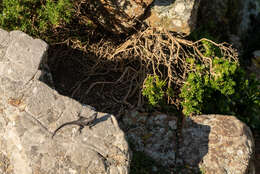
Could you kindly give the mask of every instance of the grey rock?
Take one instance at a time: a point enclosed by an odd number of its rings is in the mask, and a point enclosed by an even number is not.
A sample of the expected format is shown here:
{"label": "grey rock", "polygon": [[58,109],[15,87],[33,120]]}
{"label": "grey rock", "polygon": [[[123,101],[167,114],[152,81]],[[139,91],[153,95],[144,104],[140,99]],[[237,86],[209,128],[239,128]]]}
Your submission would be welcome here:
{"label": "grey rock", "polygon": [[[24,33],[20,31],[13,31],[9,33],[9,37],[4,40],[9,40],[8,47],[6,48],[4,57],[2,58],[3,62],[1,63],[0,70],[0,75],[8,78],[12,80],[13,81],[19,81],[23,83],[22,85],[24,85],[30,81],[33,78],[37,71],[41,60],[45,55],[48,47],[46,43],[41,40],[37,39],[34,39]],[[2,46],[1,42],[0,48],[1,47],[6,47],[6,42],[4,42],[3,46]],[[7,32],[2,32],[5,33]]]}
{"label": "grey rock", "polygon": [[251,132],[248,126],[243,123],[233,116],[217,115],[202,115],[185,118],[182,125],[181,134],[177,133],[177,117],[164,114],[157,112],[148,114],[135,111],[132,111],[123,118],[123,125],[126,130],[126,134],[128,138],[135,146],[135,150],[143,152],[162,165],[166,167],[173,166],[182,166],[181,173],[189,173],[204,172],[208,174],[255,174],[255,169],[253,161],[254,157],[254,140]]}
{"label": "grey rock", "polygon": [[253,136],[248,126],[243,123],[233,116],[213,115],[200,115],[187,118],[183,126],[182,133],[182,140],[179,147],[180,147],[179,151],[181,159],[183,160],[185,165],[192,166],[198,166],[202,169],[207,173],[212,174],[255,174],[253,161],[254,157],[254,141]]}
{"label": "grey rock", "polygon": [[137,151],[141,151],[145,153],[149,156],[154,160],[165,166],[175,165],[176,152],[177,148],[176,142],[177,120],[176,116],[169,116],[165,114],[159,113],[145,114],[147,113],[140,113],[137,111],[130,111],[127,115],[123,117],[124,128],[130,127],[126,130],[126,134],[130,142],[134,144]]}
{"label": "grey rock", "polygon": [[65,122],[76,120],[79,112],[83,116],[88,117],[97,112],[92,108],[87,106],[83,106],[75,100],[61,95],[51,88],[39,80],[42,72],[38,69],[41,61],[46,55],[48,45],[44,42],[38,39],[34,39],[22,32],[18,31],[13,31],[9,33],[0,29],[0,48],[1,52],[0,65],[0,149],[0,173],[20,174],[45,173],[54,174],[74,173],[125,174],[129,173],[130,158],[131,152],[125,139],[124,134],[119,127],[117,121],[113,115],[102,113],[98,113],[98,117],[92,129],[85,127],[80,134],[76,125],[67,126],[60,130],[53,139],[51,137],[53,132],[57,127]]}
{"label": "grey rock", "polygon": [[200,0],[191,0],[187,1],[179,0],[154,0],[153,4],[152,4],[150,12],[150,16],[146,19],[146,22],[152,27],[157,27],[181,33],[190,34],[190,32],[194,30],[196,26],[197,16],[198,7],[200,2]]}

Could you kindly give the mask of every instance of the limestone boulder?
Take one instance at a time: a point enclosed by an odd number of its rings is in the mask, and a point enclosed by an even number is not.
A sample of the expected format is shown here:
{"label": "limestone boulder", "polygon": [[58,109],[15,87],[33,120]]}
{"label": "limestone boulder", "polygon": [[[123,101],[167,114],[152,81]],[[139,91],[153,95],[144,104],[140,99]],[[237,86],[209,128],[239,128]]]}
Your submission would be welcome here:
{"label": "limestone boulder", "polygon": [[0,29],[0,125],[0,173],[11,174],[55,174],[72,173],[77,174],[84,173],[115,174],[125,174],[129,173],[130,158],[131,152],[129,148],[124,134],[119,127],[114,116],[106,113],[98,113],[98,116],[92,129],[85,126],[80,134],[76,125],[66,126],[58,132],[56,136],[52,139],[52,133],[57,127],[66,122],[78,119],[78,113],[87,118],[97,112],[89,106],[84,106],[72,99],[61,95],[51,88],[42,82],[38,80],[42,73],[38,68],[40,63],[46,56],[48,45],[44,42],[38,39],[34,39],[22,32],[16,31],[8,32]]}
{"label": "limestone boulder", "polygon": [[253,136],[248,126],[243,123],[233,116],[213,115],[201,115],[192,117],[186,119],[183,125],[182,132],[182,140],[180,143],[179,155],[182,159],[185,166],[198,167],[205,173],[210,174],[255,174],[253,161],[254,159],[254,141]]}
{"label": "limestone boulder", "polygon": [[165,29],[176,32],[188,34],[195,29],[196,25],[197,17],[197,13],[200,1],[201,0],[191,0],[187,1],[179,0],[171,1],[173,0],[154,0],[153,5],[152,3],[149,16],[146,20],[146,21],[149,25],[153,27],[157,27]]}
{"label": "limestone boulder", "polygon": [[159,164],[166,167],[169,172],[178,173],[198,173],[203,172],[207,174],[255,174],[254,157],[254,140],[251,132],[248,126],[243,123],[233,116],[217,115],[203,115],[184,118],[180,127],[179,128],[180,123],[177,116],[164,114],[159,112],[149,113],[143,113],[134,110],[124,116],[121,124],[126,133],[129,142],[133,143],[135,150],[143,152]]}

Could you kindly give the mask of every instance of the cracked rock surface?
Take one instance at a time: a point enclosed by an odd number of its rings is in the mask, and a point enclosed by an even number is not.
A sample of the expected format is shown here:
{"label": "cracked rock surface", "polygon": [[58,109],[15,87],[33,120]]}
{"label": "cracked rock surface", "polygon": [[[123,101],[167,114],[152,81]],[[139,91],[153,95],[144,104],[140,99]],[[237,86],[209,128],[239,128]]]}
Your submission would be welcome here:
{"label": "cracked rock surface", "polygon": [[18,31],[7,32],[7,31],[0,29],[0,128],[0,173],[7,174],[31,174],[35,173],[42,174],[59,174],[72,173],[77,174],[81,173],[118,174],[125,174],[129,173],[130,158],[130,149],[123,133],[119,127],[117,121],[113,115],[103,113],[99,113],[95,124],[92,128],[84,127],[80,134],[77,125],[70,125],[66,126],[59,131],[53,139],[51,137],[54,130],[63,123],[70,121],[77,120],[79,112],[83,117],[89,117],[97,112],[89,106],[83,106],[75,100],[61,95],[39,80],[41,72],[38,68],[41,61],[46,58],[46,54],[48,47],[46,43],[38,39],[34,39],[22,32]]}
{"label": "cracked rock surface", "polygon": [[193,166],[196,164],[205,171],[210,174],[222,174],[226,173],[231,174],[255,174],[253,161],[254,157],[254,141],[253,136],[248,126],[243,123],[233,116],[217,115],[201,115],[188,118],[183,124],[182,135],[182,139],[179,150],[180,156],[184,162],[185,165]]}
{"label": "cracked rock surface", "polygon": [[142,113],[135,111],[131,111],[123,120],[124,127],[127,128],[126,134],[129,140],[135,144],[135,150],[143,152],[153,159],[174,172],[176,172],[175,168],[182,168],[177,173],[193,174],[203,172],[206,174],[255,174],[254,157],[254,152],[255,148],[253,136],[248,126],[243,123],[233,116],[225,115],[199,115],[191,117],[185,117],[181,124],[181,128],[176,125],[180,120],[177,116],[164,114],[159,112],[151,113]]}

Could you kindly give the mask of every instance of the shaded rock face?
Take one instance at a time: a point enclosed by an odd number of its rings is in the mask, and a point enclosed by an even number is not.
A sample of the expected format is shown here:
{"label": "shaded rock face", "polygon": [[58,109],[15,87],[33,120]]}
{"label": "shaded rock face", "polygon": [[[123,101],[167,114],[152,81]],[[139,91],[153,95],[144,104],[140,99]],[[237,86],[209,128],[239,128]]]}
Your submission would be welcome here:
{"label": "shaded rock face", "polygon": [[89,15],[89,18],[94,22],[98,23],[102,26],[107,30],[112,32],[115,34],[119,34],[126,33],[134,29],[135,26],[140,18],[142,18],[145,13],[147,7],[151,4],[153,0],[96,0],[94,1],[89,1],[86,3],[86,7],[88,11]]}
{"label": "shaded rock face", "polygon": [[145,22],[149,24],[149,26],[163,28],[167,30],[172,31],[188,34],[195,28],[196,24],[197,11],[200,0],[191,0],[187,1],[179,0],[117,0],[98,0],[94,1],[88,1],[86,4],[86,8],[89,14],[89,18],[96,23],[102,25],[105,29],[114,33],[115,34],[126,34],[130,31],[133,30],[138,22]]}
{"label": "shaded rock face", "polygon": [[191,0],[187,1],[179,0],[154,0],[154,2],[151,7],[150,14],[146,21],[150,26],[155,27],[163,28],[168,30],[171,31],[188,34],[196,27],[197,13],[198,8],[200,1],[201,0]]}
{"label": "shaded rock face", "polygon": [[126,130],[127,134],[128,140],[134,144],[137,151],[141,151],[144,152],[154,160],[160,163],[165,166],[175,165],[177,146],[176,142],[177,142],[176,136],[177,126],[177,118],[173,116],[167,116],[166,114],[158,113],[149,114],[147,113],[140,113],[136,111],[133,111],[123,118],[124,126],[126,127],[130,127],[130,129]]}
{"label": "shaded rock face", "polygon": [[83,128],[80,135],[78,131],[78,126],[66,126],[59,131],[53,139],[51,137],[53,132],[57,127],[66,122],[78,119],[78,113],[87,118],[97,112],[89,106],[84,106],[70,98],[60,95],[42,82],[38,80],[42,73],[38,68],[41,61],[46,58],[46,54],[48,46],[46,43],[38,39],[34,39],[22,32],[16,31],[8,32],[0,29],[0,134],[0,173],[11,174],[31,174],[35,173],[42,174],[52,174],[75,173],[125,174],[129,173],[130,157],[130,152],[127,142],[124,137],[124,133],[120,129],[114,116],[109,114],[99,113],[92,130],[87,127]]}
{"label": "shaded rock face", "polygon": [[[194,166],[194,164],[199,164],[200,168],[208,174],[222,174],[226,173],[231,174],[255,174],[253,161],[254,153],[254,142],[252,134],[249,128],[243,123],[236,118],[232,116],[212,115],[202,115],[200,116],[191,117],[186,120],[183,126],[182,133],[183,138],[180,144],[179,154],[182,159],[185,165]],[[197,125],[204,125],[204,129],[200,126]]]}
{"label": "shaded rock face", "polygon": [[185,118],[180,132],[178,125],[178,119],[176,116],[172,116],[157,112],[148,114],[149,113],[141,113],[136,111],[132,111],[123,118],[123,125],[126,129],[127,139],[135,145],[135,150],[143,152],[154,160],[158,162],[162,165],[176,172],[176,169],[180,173],[198,173],[203,172],[207,174],[255,174],[254,159],[254,142],[252,134],[249,128],[243,123],[233,116],[213,115],[202,115]]}
{"label": "shaded rock face", "polygon": [[211,32],[216,32],[220,34],[224,34],[229,35],[229,34],[238,35],[239,37],[244,36],[248,31],[252,25],[251,22],[251,18],[256,16],[259,11],[258,3],[254,0],[217,0],[211,1],[205,0],[201,0],[199,8],[198,19],[198,27],[202,26],[207,29],[212,30]]}

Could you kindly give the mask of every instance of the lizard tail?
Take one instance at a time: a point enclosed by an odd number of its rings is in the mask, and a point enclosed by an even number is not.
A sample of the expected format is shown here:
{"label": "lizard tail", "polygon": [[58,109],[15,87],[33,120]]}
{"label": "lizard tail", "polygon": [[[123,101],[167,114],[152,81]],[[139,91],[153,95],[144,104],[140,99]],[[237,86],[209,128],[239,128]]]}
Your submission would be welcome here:
{"label": "lizard tail", "polygon": [[52,140],[53,138],[60,129],[69,124],[71,123],[66,123],[64,124],[63,124],[57,128],[54,132],[52,136]]}

